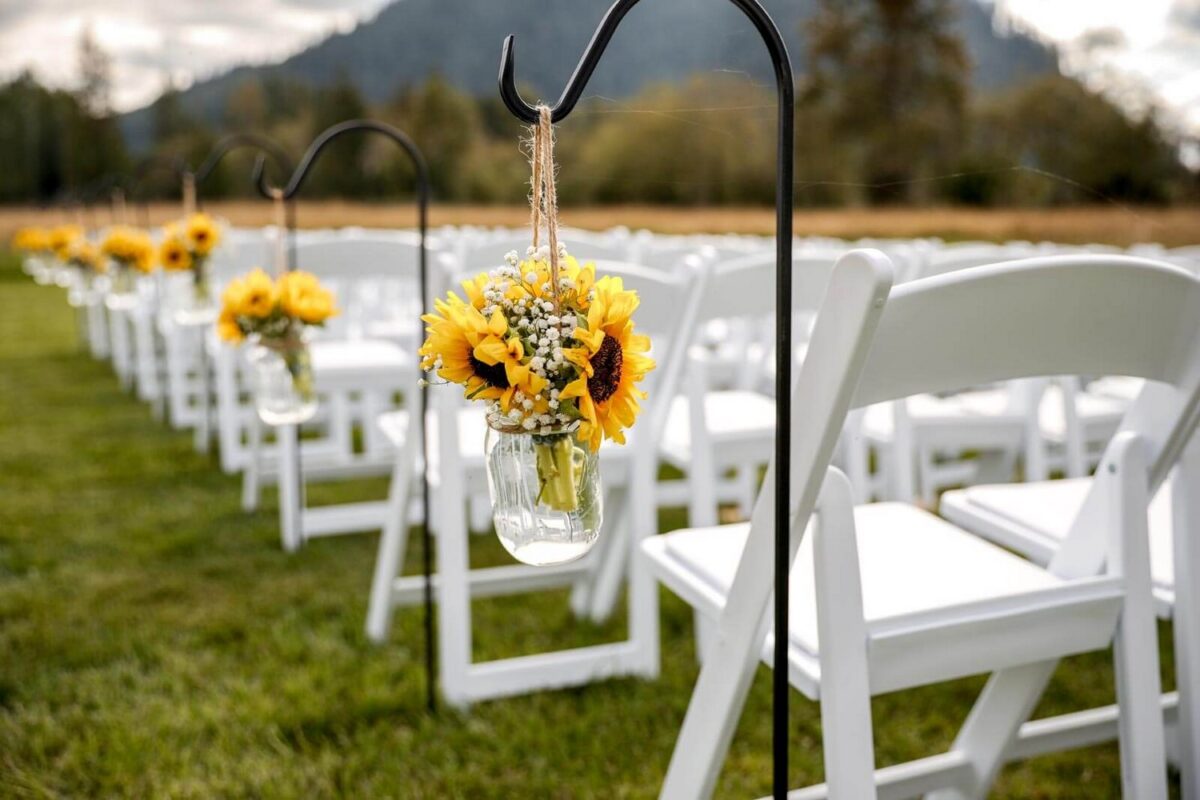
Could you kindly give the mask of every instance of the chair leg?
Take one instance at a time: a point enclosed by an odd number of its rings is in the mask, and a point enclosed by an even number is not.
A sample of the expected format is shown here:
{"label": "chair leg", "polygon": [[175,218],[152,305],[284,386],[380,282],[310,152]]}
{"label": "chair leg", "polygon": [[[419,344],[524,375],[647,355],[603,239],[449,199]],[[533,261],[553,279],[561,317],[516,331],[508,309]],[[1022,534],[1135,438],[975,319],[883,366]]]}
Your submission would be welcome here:
{"label": "chair leg", "polygon": [[249,513],[257,510],[261,497],[261,480],[263,439],[262,423],[255,415],[250,422],[248,433],[248,457],[242,478],[242,510]]}
{"label": "chair leg", "polygon": [[1114,642],[1115,675],[1119,708],[1119,742],[1121,758],[1123,793],[1126,800],[1167,800],[1164,732],[1160,704],[1161,691],[1156,624],[1150,574],[1149,548],[1147,471],[1138,441],[1119,438],[1114,444],[1116,460],[1118,487],[1113,518],[1117,523],[1110,532],[1107,568],[1110,573],[1125,578],[1125,599]]}
{"label": "chair leg", "polygon": [[971,785],[946,788],[926,795],[925,800],[984,800],[1004,761],[1004,756],[1019,727],[1028,719],[1050,680],[1058,662],[1048,661],[1003,670],[992,675],[969,715],[952,748],[964,753],[972,766]]}
{"label": "chair leg", "polygon": [[302,493],[302,479],[299,473],[299,431],[297,425],[284,425],[276,427],[276,435],[278,443],[279,465],[278,501],[282,544],[285,552],[296,552],[302,543],[301,518],[303,504]]}
{"label": "chair leg", "polygon": [[380,538],[369,600],[366,624],[366,634],[371,641],[382,644],[389,632],[393,609],[392,596],[393,584],[402,566],[407,541],[408,525],[408,492],[411,481],[411,459],[406,447],[400,457],[396,460],[389,489],[387,517]]}
{"label": "chair leg", "polygon": [[922,502],[926,508],[933,508],[937,500],[937,491],[940,487],[940,482],[936,479],[937,471],[933,450],[927,445],[921,445],[918,449],[918,461],[917,484]]}
{"label": "chair leg", "polygon": [[1180,535],[1181,531],[1194,532],[1200,529],[1200,494],[1186,488],[1200,486],[1200,438],[1194,437],[1182,456],[1172,480],[1175,582],[1175,605],[1173,621],[1176,679],[1179,690],[1178,729],[1179,765],[1183,799],[1200,800],[1200,583],[1200,543],[1196,536]]}
{"label": "chair leg", "polygon": [[868,637],[863,612],[860,573],[853,513],[853,491],[848,479],[837,470],[830,470],[822,490],[814,542],[814,574],[820,642],[822,731],[828,800],[871,800],[876,797],[875,773],[867,646]]}
{"label": "chair leg", "polygon": [[588,615],[593,622],[602,623],[611,617],[617,603],[621,583],[626,574],[630,551],[631,525],[627,511],[627,490],[619,489],[613,493],[610,511],[614,525],[612,539],[609,549],[604,552],[594,575],[588,611]]}

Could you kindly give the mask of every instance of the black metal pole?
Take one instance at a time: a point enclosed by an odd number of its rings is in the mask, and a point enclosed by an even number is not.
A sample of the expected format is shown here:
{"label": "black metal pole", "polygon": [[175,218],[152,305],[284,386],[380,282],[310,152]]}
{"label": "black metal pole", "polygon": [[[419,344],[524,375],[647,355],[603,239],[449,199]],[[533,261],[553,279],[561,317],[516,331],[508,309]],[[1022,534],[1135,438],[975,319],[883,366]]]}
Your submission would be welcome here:
{"label": "black metal pole", "polygon": [[[788,779],[788,706],[789,690],[787,662],[788,594],[790,563],[790,398],[792,355],[792,249],[794,193],[794,78],[790,58],[778,27],[758,0],[729,0],[751,20],[769,51],[777,81],[778,135],[776,203],[776,408],[774,537],[775,552],[774,575],[773,744],[773,796],[778,800],[786,798]],[[571,113],[623,18],[640,0],[618,0],[607,12],[550,115],[553,122],[561,121]],[[500,95],[508,109],[518,118],[532,125],[539,121],[538,111],[522,99],[515,85],[514,37],[509,35],[504,42],[499,79]]]}
{"label": "black metal pole", "polygon": [[[358,119],[336,124],[319,134],[309,147],[285,186],[280,191],[287,205],[289,236],[295,223],[293,200],[325,147],[342,135],[354,132],[371,133],[385,137],[399,146],[409,158],[415,170],[416,180],[419,241],[418,286],[421,308],[428,298],[427,250],[428,209],[431,193],[428,166],[423,154],[407,134],[388,124],[372,120]],[[423,461],[422,481],[423,528],[424,625],[426,649],[427,704],[431,712],[436,710],[436,657],[432,586],[432,540],[429,523],[430,507],[428,472],[429,458],[426,430],[428,399],[427,387],[421,387],[417,399],[421,450]],[[269,199],[274,197],[276,191],[265,180],[265,158],[261,153],[256,160],[253,179],[261,195]],[[423,325],[418,321],[418,343],[424,335]],[[291,268],[295,268],[294,248],[290,254]]]}

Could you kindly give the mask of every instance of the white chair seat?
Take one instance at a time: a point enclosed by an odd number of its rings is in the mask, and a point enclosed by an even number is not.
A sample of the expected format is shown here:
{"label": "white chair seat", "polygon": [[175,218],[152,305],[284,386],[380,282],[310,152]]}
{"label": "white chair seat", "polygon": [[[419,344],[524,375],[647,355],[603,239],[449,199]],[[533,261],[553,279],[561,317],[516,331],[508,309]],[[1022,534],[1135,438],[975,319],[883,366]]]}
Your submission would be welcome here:
{"label": "white chair seat", "polygon": [[1145,379],[1120,376],[1107,376],[1091,382],[1087,388],[1089,393],[1102,396],[1131,402],[1135,399],[1145,386]]}
{"label": "white chair seat", "polygon": [[[415,357],[397,344],[385,340],[371,339],[353,340],[317,340],[310,345],[314,376],[319,386],[326,389],[330,384],[343,385],[365,381],[372,382],[385,375],[388,383],[403,379],[406,372],[410,373],[416,369]],[[360,388],[355,385],[346,388]]]}
{"label": "white chair seat", "polygon": [[[929,513],[902,503],[878,503],[854,508],[863,588],[864,613],[868,626],[973,604],[1064,586],[1065,582],[1029,561],[1012,554]],[[733,582],[750,527],[748,523],[707,528],[682,530],[649,539],[643,546],[661,580],[711,618],[716,618]],[[790,600],[790,639],[793,680],[801,690],[815,697],[819,688],[817,614],[813,576],[812,536],[805,535],[792,571]],[[701,592],[689,591],[688,584],[703,586]]]}
{"label": "white chair seat", "polygon": [[[753,439],[757,437],[769,443],[773,440],[775,424],[775,403],[773,399],[756,392],[741,390],[709,391],[705,396],[705,418],[712,447],[724,457],[731,446],[755,446]],[[690,419],[687,397],[680,395],[673,400],[661,441],[661,450],[664,457],[675,465],[685,468],[691,459]]]}
{"label": "white chair seat", "polygon": [[[924,429],[941,426],[959,430],[965,425],[1002,427],[1006,430],[1006,440],[1023,425],[1023,415],[1008,411],[1008,393],[998,389],[973,391],[942,398],[931,394],[920,394],[907,398],[906,406],[910,419]],[[863,418],[863,432],[875,442],[890,442],[894,434],[893,403],[879,403],[867,408]]]}
{"label": "white chair seat", "polygon": [[[942,496],[941,513],[954,522],[1044,563],[1048,561],[1067,536],[1091,486],[1091,478],[1081,478],[1021,484],[986,485],[948,492]],[[1161,600],[1173,597],[1174,578],[1171,503],[1171,484],[1167,481],[1150,504],[1149,518],[1151,570],[1157,596]]]}

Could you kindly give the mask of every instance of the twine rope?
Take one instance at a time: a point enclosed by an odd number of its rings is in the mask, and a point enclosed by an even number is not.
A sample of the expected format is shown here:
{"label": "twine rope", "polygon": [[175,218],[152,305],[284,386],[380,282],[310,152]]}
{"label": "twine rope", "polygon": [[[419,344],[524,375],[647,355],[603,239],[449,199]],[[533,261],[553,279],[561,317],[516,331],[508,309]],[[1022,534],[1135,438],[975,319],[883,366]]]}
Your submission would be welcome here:
{"label": "twine rope", "polygon": [[287,230],[286,205],[283,190],[275,188],[270,190],[273,206],[273,220],[276,230],[273,271],[276,278],[282,275],[287,271],[286,242]]}
{"label": "twine rope", "polygon": [[542,225],[546,228],[552,292],[555,306],[559,307],[559,255],[556,182],[554,156],[554,138],[551,117],[551,109],[545,105],[538,105],[539,121],[532,129],[531,165],[532,169],[531,222],[534,249],[539,248]]}

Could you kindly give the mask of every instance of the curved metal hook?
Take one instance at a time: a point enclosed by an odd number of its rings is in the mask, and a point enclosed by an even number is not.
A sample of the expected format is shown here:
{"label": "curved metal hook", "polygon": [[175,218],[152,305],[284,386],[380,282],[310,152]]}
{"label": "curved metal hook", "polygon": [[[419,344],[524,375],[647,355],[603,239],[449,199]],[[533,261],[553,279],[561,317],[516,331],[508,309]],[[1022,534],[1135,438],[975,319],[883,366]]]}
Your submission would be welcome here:
{"label": "curved metal hook", "polygon": [[262,154],[270,157],[282,174],[289,174],[292,169],[292,161],[279,145],[263,136],[248,132],[237,132],[224,137],[216,142],[211,150],[194,174],[195,183],[198,188],[212,173],[223,159],[230,153],[238,149],[250,147],[258,149]]}
{"label": "curved metal hook", "polygon": [[[626,15],[641,0],[617,0],[605,14],[561,95],[551,110],[551,120],[556,123],[566,118],[576,106],[613,36]],[[781,89],[786,85],[789,96],[794,90],[794,81],[790,59],[784,42],[774,22],[758,0],[730,0],[748,16],[762,36],[768,48]],[[499,77],[500,95],[506,106],[515,116],[529,124],[537,123],[539,116],[537,110],[522,98],[515,84],[515,35],[508,35],[503,44]]]}
{"label": "curved metal hook", "polygon": [[156,171],[166,172],[180,178],[190,170],[182,156],[153,155],[141,161],[134,170],[131,183],[133,189],[137,190],[141,188],[147,176]]}
{"label": "curved metal hook", "polygon": [[427,164],[422,153],[407,135],[393,126],[375,120],[357,119],[336,124],[322,132],[311,144],[285,186],[281,188],[269,186],[265,178],[265,157],[262,153],[256,159],[252,179],[261,195],[267,199],[274,199],[277,192],[281,192],[283,199],[290,200],[297,194],[321,153],[332,141],[345,134],[357,131],[376,133],[392,140],[408,155],[417,173],[418,202],[423,206],[427,204],[429,195],[429,177]]}

